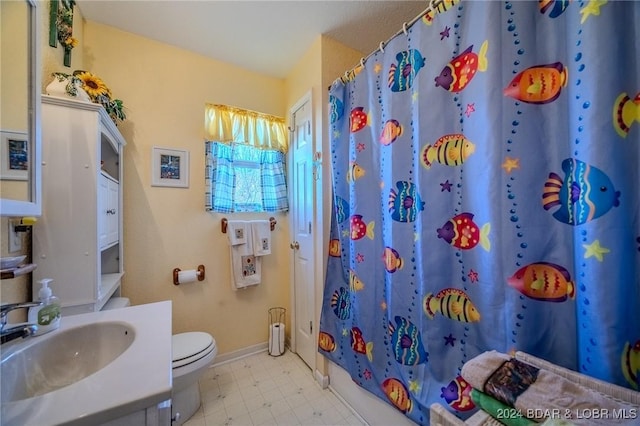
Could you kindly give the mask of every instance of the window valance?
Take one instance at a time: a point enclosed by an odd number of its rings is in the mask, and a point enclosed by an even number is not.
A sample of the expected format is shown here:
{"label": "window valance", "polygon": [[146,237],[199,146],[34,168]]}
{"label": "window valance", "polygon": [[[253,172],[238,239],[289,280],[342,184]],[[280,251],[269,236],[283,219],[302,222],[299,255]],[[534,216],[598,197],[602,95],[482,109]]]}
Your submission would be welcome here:
{"label": "window valance", "polygon": [[206,104],[205,111],[205,138],[209,141],[228,143],[239,143],[249,145],[256,148],[277,150],[286,153],[288,149],[288,136],[284,119],[279,117],[248,110],[241,109],[224,105]]}

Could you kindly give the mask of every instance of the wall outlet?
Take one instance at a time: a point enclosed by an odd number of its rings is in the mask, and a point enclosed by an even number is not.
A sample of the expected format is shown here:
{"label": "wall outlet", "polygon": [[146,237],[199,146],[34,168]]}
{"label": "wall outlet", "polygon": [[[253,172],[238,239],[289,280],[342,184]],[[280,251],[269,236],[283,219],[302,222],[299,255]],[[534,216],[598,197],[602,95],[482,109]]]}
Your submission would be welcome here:
{"label": "wall outlet", "polygon": [[17,222],[13,220],[8,220],[8,237],[9,245],[8,249],[9,253],[17,252],[22,250],[22,234],[15,231],[15,227]]}

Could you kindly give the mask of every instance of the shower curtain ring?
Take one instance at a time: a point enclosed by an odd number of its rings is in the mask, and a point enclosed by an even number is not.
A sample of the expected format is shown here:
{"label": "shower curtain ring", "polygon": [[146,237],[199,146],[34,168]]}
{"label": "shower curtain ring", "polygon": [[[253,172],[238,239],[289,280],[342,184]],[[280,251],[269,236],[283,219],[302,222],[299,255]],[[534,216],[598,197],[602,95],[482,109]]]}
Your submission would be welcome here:
{"label": "shower curtain ring", "polygon": [[403,31],[405,35],[408,35],[407,28],[407,24],[408,23],[404,22],[402,28]]}
{"label": "shower curtain ring", "polygon": [[379,45],[379,49],[381,53],[384,53],[384,43],[382,40]]}
{"label": "shower curtain ring", "polygon": [[364,68],[365,63],[365,59],[363,56],[360,61],[360,66]]}

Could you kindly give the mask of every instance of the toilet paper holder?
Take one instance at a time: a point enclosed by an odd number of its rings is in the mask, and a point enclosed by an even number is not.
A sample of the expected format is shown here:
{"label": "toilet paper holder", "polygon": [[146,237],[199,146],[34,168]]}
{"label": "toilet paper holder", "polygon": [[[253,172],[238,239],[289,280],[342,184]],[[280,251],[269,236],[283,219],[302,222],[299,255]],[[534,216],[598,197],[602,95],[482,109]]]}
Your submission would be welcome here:
{"label": "toilet paper holder", "polygon": [[[196,272],[198,281],[203,281],[205,277],[205,269],[204,265],[198,265]],[[173,284],[177,286],[178,285],[180,284],[178,277],[181,270],[181,269],[177,268],[173,268]]]}

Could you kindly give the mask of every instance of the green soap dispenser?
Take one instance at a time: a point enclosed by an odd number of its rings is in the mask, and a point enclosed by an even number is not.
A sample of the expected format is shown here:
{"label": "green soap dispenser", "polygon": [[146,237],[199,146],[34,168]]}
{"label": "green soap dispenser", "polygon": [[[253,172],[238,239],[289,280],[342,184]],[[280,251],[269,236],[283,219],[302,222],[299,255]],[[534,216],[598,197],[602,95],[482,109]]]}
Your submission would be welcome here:
{"label": "green soap dispenser", "polygon": [[55,296],[53,296],[52,291],[49,285],[52,279],[45,278],[39,281],[41,285],[38,295],[38,300],[42,302],[42,305],[35,307],[29,308],[28,318],[29,322],[38,326],[38,328],[34,335],[40,335],[54,330],[58,328],[60,324],[61,312],[59,299]]}

